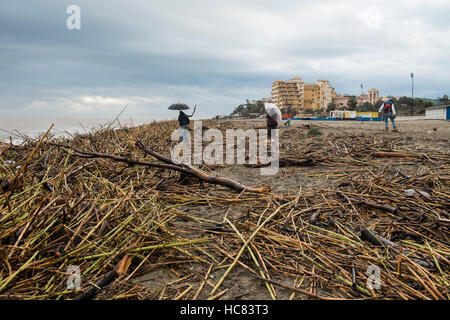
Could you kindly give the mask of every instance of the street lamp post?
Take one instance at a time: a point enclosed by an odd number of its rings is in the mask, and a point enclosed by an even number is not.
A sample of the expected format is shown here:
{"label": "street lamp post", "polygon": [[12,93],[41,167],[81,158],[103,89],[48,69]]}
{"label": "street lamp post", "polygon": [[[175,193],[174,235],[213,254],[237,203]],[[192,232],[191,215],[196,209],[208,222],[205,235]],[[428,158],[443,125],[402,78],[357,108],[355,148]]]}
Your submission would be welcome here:
{"label": "street lamp post", "polygon": [[363,91],[364,93],[363,88],[363,84],[360,85],[361,87],[362,92],[361,97],[361,105],[362,107],[364,101],[363,98],[363,93],[364,95]]}
{"label": "street lamp post", "polygon": [[411,109],[411,113],[413,116],[414,108],[414,73],[409,74],[411,75],[412,83],[412,98]]}

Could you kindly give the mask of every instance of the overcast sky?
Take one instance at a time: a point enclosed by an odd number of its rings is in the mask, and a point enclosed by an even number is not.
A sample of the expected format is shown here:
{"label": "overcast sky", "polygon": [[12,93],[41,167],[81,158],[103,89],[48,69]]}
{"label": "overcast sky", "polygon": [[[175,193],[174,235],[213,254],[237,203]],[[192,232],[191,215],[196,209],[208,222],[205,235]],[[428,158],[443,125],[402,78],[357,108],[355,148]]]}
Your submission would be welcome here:
{"label": "overcast sky", "polygon": [[[0,116],[113,117],[127,104],[125,117],[159,119],[173,117],[174,113],[166,108],[175,101],[197,106],[198,117],[210,117],[219,114],[228,114],[241,102],[270,96],[271,84],[275,79],[288,79],[298,76],[309,82],[325,79],[330,80],[337,92],[359,95],[363,83],[365,92],[371,88],[378,88],[382,95],[411,95],[411,72],[415,73],[415,96],[434,98],[450,93],[450,0],[398,0],[382,1],[318,0],[314,1],[172,0],[107,0],[1,0],[0,5]],[[81,8],[81,29],[69,30],[65,24],[70,15],[65,10],[73,4]]]}

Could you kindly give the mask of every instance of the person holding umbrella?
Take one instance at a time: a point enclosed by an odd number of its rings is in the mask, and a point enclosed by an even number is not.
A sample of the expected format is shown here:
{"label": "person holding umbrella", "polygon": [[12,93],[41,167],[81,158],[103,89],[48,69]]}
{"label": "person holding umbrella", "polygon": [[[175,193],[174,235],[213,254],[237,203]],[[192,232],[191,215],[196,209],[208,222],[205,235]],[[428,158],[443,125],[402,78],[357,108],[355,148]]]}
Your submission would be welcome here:
{"label": "person holding umbrella", "polygon": [[187,128],[190,122],[189,117],[193,116],[192,115],[190,116],[186,115],[183,111],[180,110],[179,112],[178,121],[181,129],[182,135],[182,141],[184,142],[188,140],[187,135]]}
{"label": "person holding umbrella", "polygon": [[190,122],[189,118],[193,116],[195,112],[196,108],[196,105],[192,114],[190,115],[185,114],[182,110],[186,110],[190,108],[185,104],[178,103],[176,103],[178,104],[173,104],[168,108],[171,110],[179,110],[180,112],[179,111],[178,121],[181,129],[182,137],[182,141],[184,142],[188,141],[187,134],[187,129]]}
{"label": "person holding umbrella", "polygon": [[271,130],[277,128],[279,123],[281,119],[281,112],[280,110],[275,104],[271,103],[265,103],[265,107],[267,124],[267,142],[271,141],[272,137],[272,134]]}

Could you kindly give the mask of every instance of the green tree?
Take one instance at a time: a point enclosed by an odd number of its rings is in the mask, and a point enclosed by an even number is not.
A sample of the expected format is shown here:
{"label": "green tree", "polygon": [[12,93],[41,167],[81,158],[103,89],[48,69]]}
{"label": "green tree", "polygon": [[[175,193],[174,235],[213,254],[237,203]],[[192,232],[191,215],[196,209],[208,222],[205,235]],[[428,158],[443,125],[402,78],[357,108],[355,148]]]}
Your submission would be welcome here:
{"label": "green tree", "polygon": [[370,102],[366,102],[359,107],[359,108],[361,112],[370,112],[375,111],[376,107],[372,104]]}
{"label": "green tree", "polygon": [[348,99],[347,105],[349,109],[349,110],[353,111],[357,110],[357,107],[358,103],[356,97],[357,96],[350,96],[349,101]]}
{"label": "green tree", "polygon": [[334,103],[330,102],[327,107],[326,110],[327,112],[334,111],[336,109],[336,105]]}
{"label": "green tree", "polygon": [[245,105],[241,105],[243,104],[239,105],[237,108],[236,107],[232,113],[232,115],[235,115],[243,112],[245,108]]}
{"label": "green tree", "polygon": [[257,113],[261,115],[263,115],[265,111],[265,107],[263,101],[259,100],[255,103],[250,103],[248,99],[247,98],[246,104],[242,104],[237,107],[232,113],[232,115],[240,114],[243,116],[249,116],[250,113]]}
{"label": "green tree", "polygon": [[260,100],[258,100],[255,107],[255,111],[253,112],[258,113],[261,115],[264,114],[265,110],[265,106],[263,102]]}
{"label": "green tree", "polygon": [[449,102],[449,98],[448,95],[443,95],[443,97],[438,98],[438,100],[440,104],[440,105],[444,105],[449,104],[450,100]]}
{"label": "green tree", "polygon": [[426,103],[425,101],[424,107],[427,108],[432,107],[434,105],[432,101],[427,101]]}
{"label": "green tree", "polygon": [[378,112],[379,110],[379,109],[384,102],[384,100],[383,102],[380,98],[374,105],[374,109],[376,109],[373,111]]}

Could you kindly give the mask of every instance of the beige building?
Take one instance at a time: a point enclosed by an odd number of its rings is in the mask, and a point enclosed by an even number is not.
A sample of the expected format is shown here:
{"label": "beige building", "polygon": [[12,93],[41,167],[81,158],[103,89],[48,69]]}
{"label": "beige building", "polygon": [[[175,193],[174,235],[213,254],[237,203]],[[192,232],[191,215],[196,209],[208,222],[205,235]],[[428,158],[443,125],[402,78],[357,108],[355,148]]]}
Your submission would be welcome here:
{"label": "beige building", "polygon": [[319,109],[326,109],[331,102],[332,104],[332,101],[334,93],[334,88],[330,86],[330,82],[327,80],[318,80],[317,83],[320,89]]}
{"label": "beige building", "polygon": [[330,82],[327,80],[318,80],[317,84],[305,83],[301,78],[297,77],[286,81],[277,80],[272,83],[272,102],[276,104],[281,109],[284,111],[290,110],[295,113],[302,114],[307,109],[317,110],[322,109],[326,109],[328,105],[332,101],[334,93],[334,88],[330,86]]}
{"label": "beige building", "polygon": [[360,95],[357,99],[359,105],[363,104],[367,102],[373,104],[374,104],[379,100],[385,98],[379,96],[379,91],[376,89],[373,88],[368,91],[368,94],[364,94]]}
{"label": "beige building", "polygon": [[303,107],[303,111],[310,110],[317,110],[321,108],[321,103],[320,103],[322,99],[321,94],[321,89],[319,85],[317,84],[304,84],[304,92]]}
{"label": "beige building", "polygon": [[280,109],[285,109],[286,111],[290,109],[294,112],[300,111],[303,107],[303,86],[304,84],[302,78],[295,78],[285,81],[281,80],[277,80],[272,83],[272,102],[276,104]]}
{"label": "beige building", "polygon": [[351,97],[347,94],[341,95],[336,93],[333,99],[333,102],[336,107],[336,109],[345,109],[347,106],[348,101],[350,98]]}
{"label": "beige building", "polygon": [[[356,98],[358,105],[361,105],[367,102],[372,104],[376,104],[377,101],[381,99],[382,100],[386,98],[387,97],[380,97],[379,95],[379,91],[373,88],[368,91],[368,94],[362,94]],[[337,109],[342,109],[346,107],[349,99],[351,97],[347,94],[342,95],[338,94],[334,94],[332,100],[334,104],[335,104]]]}
{"label": "beige building", "polygon": [[367,94],[361,94],[360,96],[356,98],[358,105],[361,105],[367,102],[370,102],[369,97],[369,95]]}
{"label": "beige building", "polygon": [[374,104],[380,99],[379,95],[379,91],[373,88],[368,91],[368,102],[372,103],[370,104]]}

